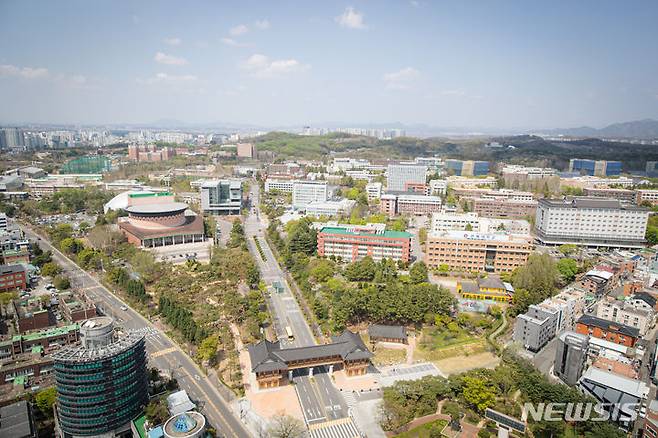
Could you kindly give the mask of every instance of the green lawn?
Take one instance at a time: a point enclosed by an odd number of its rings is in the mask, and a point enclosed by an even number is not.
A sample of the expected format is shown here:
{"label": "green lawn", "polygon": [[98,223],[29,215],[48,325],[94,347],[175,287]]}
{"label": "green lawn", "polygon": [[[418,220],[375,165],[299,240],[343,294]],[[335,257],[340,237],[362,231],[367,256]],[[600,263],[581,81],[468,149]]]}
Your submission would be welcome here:
{"label": "green lawn", "polygon": [[388,365],[404,363],[406,360],[406,350],[402,349],[385,348],[379,345],[375,347],[373,362],[376,365]]}
{"label": "green lawn", "polygon": [[421,340],[418,344],[414,357],[431,361],[435,361],[455,356],[477,354],[487,350],[486,342],[484,338],[469,334],[467,331],[453,324],[450,330],[448,327],[438,328],[434,326],[423,327]]}
{"label": "green lawn", "polygon": [[447,424],[447,420],[436,420],[415,428],[409,431],[396,435],[395,434],[395,438],[429,438],[431,430],[435,430],[440,433],[445,427]]}

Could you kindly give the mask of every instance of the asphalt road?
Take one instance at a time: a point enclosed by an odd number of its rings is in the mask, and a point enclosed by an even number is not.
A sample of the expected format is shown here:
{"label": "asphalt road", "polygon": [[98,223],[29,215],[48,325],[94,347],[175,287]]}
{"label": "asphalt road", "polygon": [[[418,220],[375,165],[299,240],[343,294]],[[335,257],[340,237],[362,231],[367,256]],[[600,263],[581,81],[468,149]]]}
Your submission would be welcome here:
{"label": "asphalt road", "polygon": [[[285,289],[280,293],[271,293],[270,306],[274,313],[273,317],[275,329],[283,348],[299,347],[316,345],[317,343],[289,286],[284,280],[284,273],[275,258],[264,236],[267,225],[267,219],[261,216],[258,208],[259,188],[257,184],[252,184],[250,195],[256,213],[251,211],[245,222],[245,233],[249,243],[249,247],[260,268],[262,278],[269,286],[274,280],[283,283]],[[344,399],[335,387],[326,369],[321,367],[315,369],[313,378],[308,377],[306,370],[297,370],[293,375],[293,380],[306,422],[310,425],[348,417],[348,408]],[[253,236],[257,238],[267,261],[263,261],[256,247]],[[285,331],[285,326],[290,326],[294,335],[294,341],[288,341]]]}
{"label": "asphalt road", "polygon": [[85,292],[105,314],[115,317],[119,326],[132,330],[139,330],[145,333],[150,366],[154,366],[161,370],[169,372],[177,379],[181,388],[186,390],[191,399],[197,403],[197,408],[206,415],[209,423],[214,426],[220,436],[246,438],[252,436],[232,413],[225,398],[221,395],[218,389],[221,384],[215,379],[205,376],[189,356],[160,330],[108,290],[93,277],[78,266],[44,239],[37,240],[36,234],[28,228],[23,227],[29,240],[36,240],[44,251],[52,250],[53,258],[70,278],[73,286]]}

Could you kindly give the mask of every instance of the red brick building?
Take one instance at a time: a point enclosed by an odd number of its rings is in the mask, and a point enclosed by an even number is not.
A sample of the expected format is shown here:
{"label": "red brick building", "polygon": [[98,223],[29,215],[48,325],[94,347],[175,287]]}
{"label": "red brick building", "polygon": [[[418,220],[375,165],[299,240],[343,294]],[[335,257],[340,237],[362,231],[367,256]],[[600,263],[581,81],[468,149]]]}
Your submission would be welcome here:
{"label": "red brick building", "polygon": [[23,291],[27,286],[27,274],[25,268],[21,265],[0,265],[0,292],[13,291],[18,289]]}
{"label": "red brick building", "polygon": [[634,347],[639,337],[639,329],[621,324],[620,324],[590,315],[585,314],[576,322],[576,332],[584,335],[588,335],[611,342],[629,347]]}
{"label": "red brick building", "polygon": [[332,256],[339,257],[346,261],[352,262],[368,256],[376,260],[387,258],[397,261],[407,262],[410,260],[411,242],[412,235],[406,232],[392,231],[385,230],[384,224],[369,224],[364,226],[354,225],[340,225],[323,227],[317,235],[318,255],[326,257]]}

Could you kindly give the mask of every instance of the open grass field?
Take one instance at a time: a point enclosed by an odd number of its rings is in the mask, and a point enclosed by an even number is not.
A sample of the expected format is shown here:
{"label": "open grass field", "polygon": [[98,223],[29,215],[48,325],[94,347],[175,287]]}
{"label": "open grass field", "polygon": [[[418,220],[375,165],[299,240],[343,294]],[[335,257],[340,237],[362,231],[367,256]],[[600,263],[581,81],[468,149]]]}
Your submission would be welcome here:
{"label": "open grass field", "polygon": [[374,353],[373,362],[376,365],[388,365],[404,363],[406,360],[406,349],[388,348],[382,347],[381,345],[377,345]]}
{"label": "open grass field", "polygon": [[424,424],[406,432],[396,435],[395,434],[395,438],[429,438],[432,431],[437,431],[439,432],[444,429],[447,424],[447,420],[434,420],[434,421]]}

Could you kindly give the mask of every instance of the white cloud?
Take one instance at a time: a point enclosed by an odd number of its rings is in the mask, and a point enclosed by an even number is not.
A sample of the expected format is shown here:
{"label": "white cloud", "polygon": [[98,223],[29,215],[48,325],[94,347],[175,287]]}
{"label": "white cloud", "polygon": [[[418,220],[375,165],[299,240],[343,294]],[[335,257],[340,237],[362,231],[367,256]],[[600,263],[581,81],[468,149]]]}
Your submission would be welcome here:
{"label": "white cloud", "polygon": [[466,94],[463,90],[455,89],[453,90],[444,90],[439,93],[443,96],[449,96],[462,97],[466,96]]}
{"label": "white cloud", "polygon": [[269,29],[270,28],[270,24],[268,20],[264,19],[265,20],[257,20],[254,24],[256,28],[263,30]]}
{"label": "white cloud", "polygon": [[244,25],[245,24],[241,24],[234,27],[233,27],[229,30],[229,34],[232,36],[239,36],[244,34],[248,32],[249,30],[248,26]]}
{"label": "white cloud", "polygon": [[420,2],[416,0],[411,0],[410,3],[413,7],[418,7],[420,6]]}
{"label": "white cloud", "polygon": [[269,77],[291,73],[306,71],[310,66],[302,63],[295,59],[272,60],[267,56],[260,54],[254,54],[247,59],[242,65],[245,70],[250,71],[255,77]]}
{"label": "white cloud", "polygon": [[188,83],[196,81],[198,78],[193,75],[172,75],[165,73],[158,73],[154,76],[144,80],[140,79],[136,80],[140,83],[150,84],[163,83]]}
{"label": "white cloud", "polygon": [[166,38],[163,40],[165,44],[172,46],[180,46],[182,42],[182,41],[180,38],[176,37],[172,37],[170,38]]}
{"label": "white cloud", "polygon": [[247,47],[251,44],[245,43],[243,43],[239,42],[232,38],[226,37],[220,39],[220,41],[225,45],[235,47]]}
{"label": "white cloud", "polygon": [[38,68],[28,67],[19,67],[12,65],[0,65],[0,76],[11,76],[20,77],[26,79],[35,79],[44,78],[48,76],[49,72],[47,68],[43,68],[39,67]]}
{"label": "white cloud", "polygon": [[400,90],[409,89],[413,83],[418,77],[420,75],[419,71],[411,67],[406,67],[396,72],[388,73],[383,76],[383,79],[385,83],[387,88],[392,89],[396,89]]}
{"label": "white cloud", "polygon": [[366,29],[367,27],[364,22],[364,17],[363,13],[356,11],[352,6],[346,8],[342,15],[335,18],[335,20],[340,26],[353,29]]}
{"label": "white cloud", "polygon": [[154,58],[155,61],[161,64],[170,65],[183,65],[187,64],[187,60],[181,57],[177,57],[172,55],[168,55],[161,52],[157,52]]}

